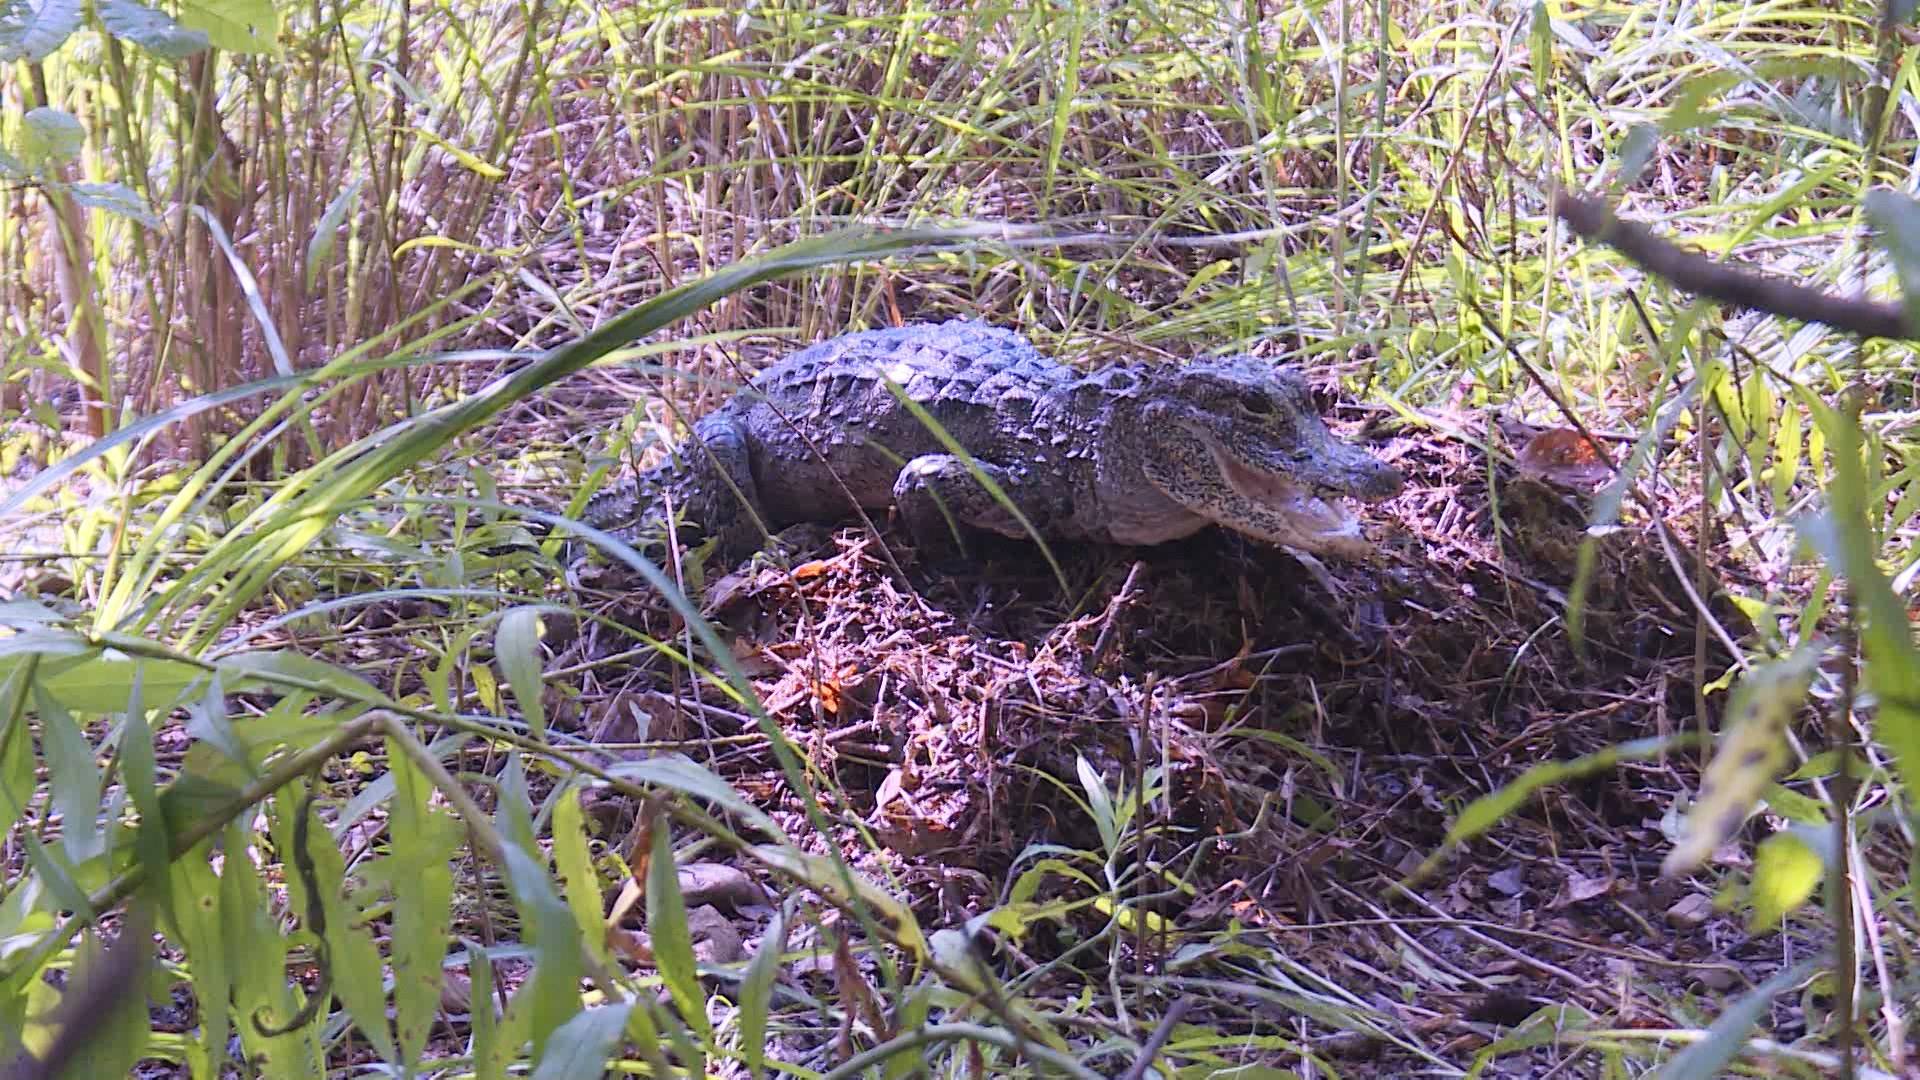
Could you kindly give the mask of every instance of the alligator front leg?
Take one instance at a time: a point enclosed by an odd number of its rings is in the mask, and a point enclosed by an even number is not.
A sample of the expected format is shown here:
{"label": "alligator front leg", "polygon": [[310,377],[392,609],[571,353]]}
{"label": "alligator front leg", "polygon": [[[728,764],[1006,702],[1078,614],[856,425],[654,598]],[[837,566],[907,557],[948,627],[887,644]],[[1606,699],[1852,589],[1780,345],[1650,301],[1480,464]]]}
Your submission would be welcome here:
{"label": "alligator front leg", "polygon": [[[671,533],[688,549],[713,541],[711,563],[729,568],[759,547],[767,534],[762,528],[764,511],[752,470],[750,445],[745,431],[729,417],[717,413],[697,425],[691,436],[667,461],[637,481],[630,492],[607,500],[607,512],[588,512],[589,523],[608,529],[657,558]],[[630,514],[625,521],[613,521],[614,514]]]}
{"label": "alligator front leg", "polygon": [[[916,546],[934,553],[952,552],[964,529],[982,530],[1017,539],[1031,539],[1028,524],[1044,538],[1069,538],[1072,532],[1072,507],[1059,491],[1049,495],[1031,472],[975,460],[971,466],[956,455],[926,454],[908,461],[898,474],[893,491],[895,506]],[[982,476],[992,482],[1005,502],[980,481]],[[1008,504],[1020,511],[1017,517]]]}

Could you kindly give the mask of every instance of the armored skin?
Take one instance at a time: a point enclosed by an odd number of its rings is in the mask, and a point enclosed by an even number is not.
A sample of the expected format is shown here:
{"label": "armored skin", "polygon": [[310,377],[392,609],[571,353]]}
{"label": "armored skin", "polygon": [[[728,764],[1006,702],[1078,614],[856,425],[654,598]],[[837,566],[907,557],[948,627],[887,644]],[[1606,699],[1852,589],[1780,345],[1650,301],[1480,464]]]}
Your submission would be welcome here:
{"label": "armored skin", "polygon": [[1377,502],[1400,492],[1399,471],[1329,433],[1300,380],[1248,355],[1171,364],[1113,366],[1089,374],[1049,359],[1018,333],[975,322],[958,321],[847,334],[802,350],[765,370],[735,397],[694,425],[692,437],[659,466],[592,501],[584,516],[587,523],[639,544],[664,538],[671,513],[683,545],[715,540],[713,557],[727,566],[760,547],[768,534],[797,523],[841,521],[854,510],[895,506],[917,544],[951,544],[956,526],[1024,539],[1029,530],[1001,501],[1010,502],[1043,539],[1138,545],[1164,543],[1216,524],[1299,551],[1355,557],[1371,550],[1343,498]]}

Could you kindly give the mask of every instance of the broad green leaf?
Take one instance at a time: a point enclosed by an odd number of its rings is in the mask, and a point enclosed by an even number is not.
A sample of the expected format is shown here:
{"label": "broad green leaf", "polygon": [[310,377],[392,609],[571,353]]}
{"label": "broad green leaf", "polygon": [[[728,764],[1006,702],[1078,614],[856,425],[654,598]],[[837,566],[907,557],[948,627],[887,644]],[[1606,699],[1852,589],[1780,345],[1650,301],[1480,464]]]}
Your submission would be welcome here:
{"label": "broad green leaf", "polygon": [[[392,950],[395,1026],[402,1061],[410,1065],[418,1062],[428,1042],[439,1007],[445,954],[450,937],[451,869],[458,836],[453,819],[429,805],[433,787],[404,751],[389,740],[388,761],[395,786],[391,806],[392,862],[396,884],[393,918]],[[478,1001],[475,1008],[490,1007]]]}
{"label": "broad green leaf", "polygon": [[[107,1014],[83,1016],[75,1021],[87,1025],[88,1036],[80,1052],[59,1075],[72,1079],[129,1076],[149,1041],[148,1007],[145,980],[140,978],[140,986],[115,996]],[[96,933],[85,932],[65,994],[89,994],[89,984],[103,976],[100,967],[107,960],[104,947]],[[143,933],[143,941],[129,942],[123,937],[114,948],[135,948],[138,952],[131,970],[143,976],[151,962],[153,943],[150,933]],[[142,917],[138,922],[146,922],[150,931],[152,924]]]}
{"label": "broad green leaf", "polygon": [[152,732],[143,709],[137,701],[130,703],[119,739],[119,757],[127,791],[139,815],[134,844],[136,857],[146,877],[141,892],[164,918],[171,899],[166,887],[172,844],[164,812],[161,807],[158,771]]}
{"label": "broad green leaf", "polygon": [[84,8],[80,0],[0,0],[0,65],[20,60],[37,63],[48,58],[81,26]]}
{"label": "broad green leaf", "polygon": [[150,707],[170,707],[189,688],[205,680],[207,674],[199,667],[182,661],[135,657],[116,649],[87,645],[70,631],[35,631],[0,639],[0,677],[4,677],[28,663],[36,664],[35,689],[68,709],[85,714],[117,713],[124,709],[138,672]]}
{"label": "broad green leaf", "polygon": [[1862,644],[1866,659],[1863,682],[1880,699],[1873,734],[1891,750],[1902,782],[1910,793],[1920,781],[1920,650],[1914,643],[1904,601],[1896,594],[1875,559],[1876,542],[1869,518],[1870,499],[1863,459],[1863,435],[1857,417],[1834,411],[1819,396],[1795,386],[1795,391],[1814,419],[1814,435],[1825,433],[1832,446],[1833,473],[1829,489],[1830,511],[1799,520],[1800,531],[1836,572],[1849,580],[1862,618]]}
{"label": "broad green leaf", "polygon": [[767,813],[748,801],[727,782],[689,758],[678,754],[668,754],[637,761],[616,763],[608,769],[608,774],[636,784],[661,787],[705,800],[716,805],[775,840],[785,841],[785,834]]}
{"label": "broad green leaf", "polygon": [[222,812],[231,812],[235,801],[254,778],[253,771],[227,758],[203,743],[195,743],[187,752],[184,771],[161,794],[160,803],[170,834],[179,835]]}
{"label": "broad green leaf", "polygon": [[230,687],[235,688],[244,681],[249,685],[263,684],[285,694],[297,687],[324,691],[349,701],[391,705],[390,700],[370,682],[346,669],[309,656],[289,651],[272,650],[239,654],[219,660],[218,669],[226,675]]}
{"label": "broad green leaf", "polygon": [[[36,687],[36,699],[42,727],[42,748],[48,765],[51,802],[62,819],[61,845],[71,863],[81,863],[105,850],[106,837],[98,820],[101,813],[103,779],[92,748],[69,713],[59,703]],[[122,693],[118,705],[124,707],[127,696]]]}
{"label": "broad green leaf", "polygon": [[[928,1024],[933,1004],[933,995],[928,988],[923,986],[910,993],[895,1022],[898,1030],[913,1031],[923,1028]],[[926,1069],[924,1053],[916,1050],[897,1053],[888,1058],[883,1080],[895,1080],[924,1075]]]}
{"label": "broad green leaf", "polygon": [[1476,1080],[1498,1059],[1531,1049],[1563,1045],[1565,1041],[1597,1026],[1596,1019],[1575,1002],[1557,1002],[1541,1007],[1502,1037],[1479,1050],[1475,1056],[1473,1068],[1466,1073],[1467,1080]]}
{"label": "broad green leaf", "polygon": [[205,32],[212,45],[227,51],[252,54],[276,52],[280,18],[272,0],[182,0],[179,22],[186,28]]}
{"label": "broad green leaf", "polygon": [[[1811,897],[1821,882],[1827,863],[1822,847],[1831,851],[1830,830],[1794,828],[1773,834],[1756,846],[1750,895],[1754,906],[1747,923],[1749,933],[1763,933],[1777,928],[1780,921]],[[1817,846],[1811,841],[1818,835],[1828,836],[1828,841]]]}
{"label": "broad green leaf", "polygon": [[583,1010],[558,1029],[532,1074],[532,1080],[599,1080],[608,1073],[606,1068],[636,1003],[631,997],[617,1002]]}
{"label": "broad green leaf", "polygon": [[787,846],[759,845],[749,851],[763,863],[841,905],[864,904],[869,914],[897,945],[918,957],[925,957],[927,949],[926,938],[910,908],[893,895],[845,865],[828,858],[808,854]]}
{"label": "broad green leaf", "polygon": [[1529,42],[1531,72],[1536,86],[1550,86],[1558,81],[1553,72],[1553,58],[1552,54],[1553,30],[1550,10],[1545,0],[1535,0],[1530,13]]}
{"label": "broad green leaf", "polygon": [[209,1065],[209,1075],[219,1076],[226,1059],[231,1025],[230,1001],[231,973],[228,963],[222,903],[226,893],[211,867],[213,844],[209,838],[172,864],[169,879],[172,894],[171,915],[174,929],[169,936],[185,949],[199,1016],[199,1041]]}
{"label": "broad green leaf", "polygon": [[520,1028],[533,1045],[533,1060],[539,1060],[552,1033],[582,1008],[578,985],[584,971],[579,929],[566,902],[559,897],[541,859],[533,831],[524,771],[517,754],[509,754],[500,773],[497,788],[496,826],[503,840],[504,876],[521,921],[522,935],[534,953],[534,971],[514,996],[508,1023]]}
{"label": "broad green leaf", "polygon": [[[230,857],[223,861],[219,888],[225,951],[233,977],[234,1020],[245,1052],[260,1075],[293,1080],[322,1080],[326,1071],[317,1032],[321,1016],[314,1022],[282,1035],[263,1035],[256,1023],[270,1030],[287,1025],[300,1011],[300,1002],[291,990],[286,967],[288,944],[250,858]],[[248,850],[252,834],[237,824],[226,831],[225,852],[242,853]]]}
{"label": "broad green leaf", "polygon": [[541,1060],[550,1040],[557,1029],[581,1010],[582,1003],[578,987],[583,971],[579,934],[569,909],[554,891],[543,866],[517,844],[508,844],[504,851],[506,879],[534,954],[534,972],[515,995],[515,1005],[525,1005],[533,1059]]}
{"label": "broad green leaf", "polygon": [[34,664],[14,668],[0,684],[0,834],[5,834],[22,815],[36,792],[35,749],[26,709],[27,692],[34,673]]}
{"label": "broad green leaf", "polygon": [[96,10],[107,31],[163,58],[180,59],[202,51],[209,46],[210,40],[206,32],[182,27],[170,15],[130,0],[99,0]]}
{"label": "broad green leaf", "polygon": [[88,209],[101,211],[125,218],[151,228],[159,228],[162,224],[160,219],[137,192],[123,184],[111,182],[81,182],[67,185],[63,188],[76,204]]}
{"label": "broad green leaf", "polygon": [[1789,750],[1784,736],[1787,726],[1804,701],[1819,658],[1818,648],[1804,646],[1788,657],[1755,668],[1735,687],[1713,756],[1702,776],[1699,795],[1688,812],[1678,841],[1662,863],[1663,874],[1676,875],[1691,871],[1739,829],[1787,761]]}
{"label": "broad green leaf", "polygon": [[1650,123],[1641,123],[1630,127],[1617,152],[1618,164],[1614,183],[1615,191],[1624,191],[1637,181],[1659,146],[1661,129]]}
{"label": "broad green leaf", "polygon": [[1757,478],[1764,471],[1769,445],[1775,437],[1773,420],[1777,404],[1771,391],[1769,380],[1754,372],[1749,372],[1743,388],[1743,408],[1749,428],[1749,435],[1743,442],[1752,475]]}
{"label": "broad green leaf", "polygon": [[63,110],[43,106],[27,111],[23,120],[19,148],[21,156],[27,165],[35,169],[46,170],[65,165],[78,157],[85,141],[85,130],[78,119]]}
{"label": "broad green leaf", "polygon": [[1827,807],[1825,803],[1787,788],[1778,783],[1769,785],[1762,798],[1769,810],[1798,824],[1825,826],[1828,822]]}
{"label": "broad green leaf", "polygon": [[1660,132],[1670,135],[1684,134],[1704,125],[1718,123],[1721,113],[1712,107],[1721,96],[1738,86],[1741,80],[1731,73],[1712,73],[1699,77],[1689,78],[1682,83],[1673,103],[1665,112],[1660,122]]}
{"label": "broad green leaf", "polygon": [[520,607],[507,612],[499,622],[495,642],[496,659],[502,675],[513,690],[515,701],[535,738],[544,740],[546,736],[546,716],[544,712],[542,670],[539,647],[540,628],[539,609],[534,607]]}
{"label": "broad green leaf", "polygon": [[1058,858],[1045,858],[1038,861],[1016,879],[1008,897],[1010,904],[1018,905],[1027,903],[1035,897],[1050,875],[1057,874],[1067,877],[1095,893],[1103,891],[1104,887],[1092,877],[1066,860]]}
{"label": "broad green leaf", "polygon": [[[382,959],[370,932],[358,924],[361,915],[345,899],[345,860],[322,819],[317,804],[309,811],[316,818],[308,824],[307,855],[311,862],[325,917],[325,933],[332,969],[332,991],[353,1019],[357,1029],[387,1061],[395,1058],[396,1050],[387,1015]],[[305,798],[296,785],[290,785],[274,795],[274,837],[283,859],[290,909],[304,924],[310,903],[304,881],[295,864],[295,831]],[[410,891],[396,898],[396,927],[398,905],[414,903],[417,897]]]}
{"label": "broad green leaf", "polygon": [[593,863],[586,833],[586,825],[580,803],[580,788],[571,786],[560,795],[554,808],[552,827],[554,861],[563,882],[565,897],[587,946],[597,960],[610,969],[613,965],[613,958],[607,945],[602,885]]}
{"label": "broad green leaf", "polygon": [[669,829],[663,816],[653,821],[651,854],[648,865],[646,894],[647,928],[656,967],[682,1017],[705,1040],[711,1037],[705,997],[700,986],[683,897],[679,888]]}
{"label": "broad green leaf", "polygon": [[1804,451],[1804,422],[1802,412],[1796,407],[1785,407],[1782,412],[1775,434],[1773,469],[1771,480],[1771,491],[1776,506],[1784,506],[1801,467]]}
{"label": "broad green leaf", "polygon": [[495,1012],[496,1002],[491,959],[485,950],[470,942],[466,946],[467,967],[470,992],[471,1055],[473,1059],[475,1076],[480,1080],[505,1080],[507,1063],[518,1045],[510,1045],[503,1036],[500,1019]]}
{"label": "broad green leaf", "polygon": [[1087,797],[1090,813],[1101,837],[1103,849],[1111,855],[1119,849],[1119,825],[1116,818],[1112,795],[1106,788],[1104,780],[1083,756],[1076,756],[1076,770],[1081,786]]}

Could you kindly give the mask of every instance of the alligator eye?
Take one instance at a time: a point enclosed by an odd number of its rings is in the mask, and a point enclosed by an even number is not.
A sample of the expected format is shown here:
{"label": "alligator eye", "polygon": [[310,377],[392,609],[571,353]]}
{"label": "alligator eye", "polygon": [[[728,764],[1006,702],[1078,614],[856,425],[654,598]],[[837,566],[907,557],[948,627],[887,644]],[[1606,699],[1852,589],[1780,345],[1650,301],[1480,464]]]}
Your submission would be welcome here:
{"label": "alligator eye", "polygon": [[1266,396],[1258,394],[1249,394],[1242,397],[1240,403],[1243,410],[1257,416],[1269,415],[1273,410],[1273,404]]}

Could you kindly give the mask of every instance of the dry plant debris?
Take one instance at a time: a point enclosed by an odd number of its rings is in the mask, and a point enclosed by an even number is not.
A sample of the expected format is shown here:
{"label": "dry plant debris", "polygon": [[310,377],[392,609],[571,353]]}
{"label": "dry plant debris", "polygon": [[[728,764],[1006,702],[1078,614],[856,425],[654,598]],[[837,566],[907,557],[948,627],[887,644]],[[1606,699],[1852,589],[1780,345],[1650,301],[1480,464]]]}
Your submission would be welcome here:
{"label": "dry plant debris", "polygon": [[[1157,907],[1175,942],[1196,943],[1234,927],[1332,979],[1356,1001],[1453,1036],[1441,1056],[1459,1063],[1538,1004],[1571,1001],[1623,1025],[1683,1023],[1670,1009],[1688,990],[1758,983],[1776,966],[1781,945],[1753,942],[1692,883],[1659,879],[1663,814],[1696,783],[1691,755],[1631,764],[1543,796],[1404,894],[1393,885],[1439,845],[1455,811],[1539,762],[1575,757],[1627,739],[1693,729],[1695,617],[1675,574],[1693,576],[1691,539],[1663,546],[1642,520],[1602,538],[1586,616],[1587,654],[1573,653],[1563,621],[1586,514],[1586,476],[1557,477],[1554,463],[1580,468],[1601,451],[1548,436],[1517,446],[1520,468],[1497,467],[1498,521],[1481,451],[1454,441],[1403,438],[1375,448],[1409,474],[1406,493],[1373,516],[1384,556],[1376,564],[1330,563],[1314,573],[1293,556],[1218,531],[1152,550],[1060,546],[1065,590],[1032,546],[983,540],[966,566],[920,567],[895,533],[842,529],[781,564],[762,559],[713,584],[707,602],[788,738],[830,784],[817,792],[837,828],[815,834],[749,719],[651,655],[589,670],[581,721],[604,736],[636,707],[647,715],[647,740],[621,752],[687,747],[818,851],[832,846],[875,879],[897,883],[929,925],[954,925],[997,904],[1034,843],[1099,850],[1099,830],[1074,798],[1082,759],[1110,790],[1136,790],[1145,769],[1164,768],[1165,791],[1145,807],[1146,857],[1185,890]],[[1012,951],[1029,965],[1058,953],[1105,918],[1083,909],[1080,926],[1036,927]],[[675,623],[639,592],[613,591],[599,601],[667,640],[679,640]],[[1228,998],[1208,1005],[1222,1029],[1273,1030],[1266,1009]],[[1409,1063],[1400,1047],[1367,1044],[1384,1076]],[[1145,947],[1137,961],[1180,985],[1167,955]],[[590,658],[615,646],[589,631],[566,659]],[[1038,992],[1073,993],[1077,978],[1056,972]],[[1739,612],[1715,598],[1714,618],[1739,633]],[[1732,662],[1707,634],[1708,669]],[[1321,1049],[1358,1053],[1343,1035]]]}

